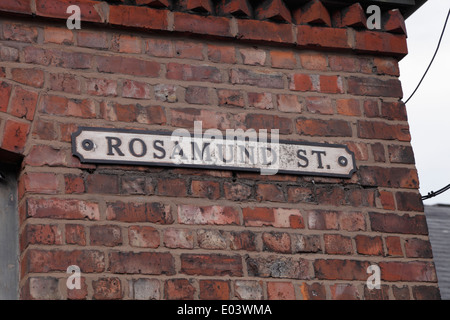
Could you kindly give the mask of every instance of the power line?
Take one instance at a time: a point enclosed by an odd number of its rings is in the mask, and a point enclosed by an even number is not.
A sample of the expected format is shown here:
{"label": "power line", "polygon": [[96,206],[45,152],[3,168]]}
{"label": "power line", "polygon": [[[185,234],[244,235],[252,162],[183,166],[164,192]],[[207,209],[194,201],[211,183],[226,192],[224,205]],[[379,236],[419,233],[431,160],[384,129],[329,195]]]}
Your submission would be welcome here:
{"label": "power line", "polygon": [[426,70],[417,86],[413,92],[410,96],[406,101],[405,104],[408,103],[408,102],[416,92],[420,86],[430,68],[436,56],[440,46],[446,27],[450,14],[450,9],[449,9],[445,22],[444,26],[442,30],[441,34],[437,47],[433,56]]}
{"label": "power line", "polygon": [[434,197],[450,189],[450,184],[435,192],[432,191],[427,194],[426,196],[422,196],[421,200],[426,200]]}

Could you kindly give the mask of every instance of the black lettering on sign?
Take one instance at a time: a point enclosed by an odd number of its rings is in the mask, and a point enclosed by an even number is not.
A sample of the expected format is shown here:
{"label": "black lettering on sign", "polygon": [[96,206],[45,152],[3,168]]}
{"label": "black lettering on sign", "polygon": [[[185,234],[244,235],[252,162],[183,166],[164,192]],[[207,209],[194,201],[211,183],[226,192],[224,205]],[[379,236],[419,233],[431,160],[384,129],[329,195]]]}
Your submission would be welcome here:
{"label": "black lettering on sign", "polygon": [[[122,142],[119,138],[115,137],[106,137],[107,141],[108,148],[108,152],[107,155],[114,155],[113,148],[119,156],[125,156],[124,153],[118,148],[121,146]],[[114,141],[115,143],[113,144],[112,142]]]}
{"label": "black lettering on sign", "polygon": [[326,152],[324,151],[319,151],[313,150],[312,153],[312,155],[317,154],[318,167],[319,169],[323,169],[324,168],[322,162],[322,157],[321,157],[322,155],[326,156]]}
{"label": "black lettering on sign", "polygon": [[158,159],[162,159],[166,157],[166,152],[164,148],[164,141],[160,140],[155,140],[153,143],[153,145],[154,149],[162,153],[160,154],[162,155],[158,155],[155,153],[153,153],[153,157]]}
{"label": "black lettering on sign", "polygon": [[[144,141],[140,139],[136,138],[134,139],[132,139],[129,143],[129,150],[132,155],[136,157],[142,157],[146,155],[147,151],[147,147]],[[141,145],[141,153],[139,154],[135,152],[134,146],[135,142],[139,142]]]}
{"label": "black lettering on sign", "polygon": [[[297,152],[297,156],[301,161],[302,159],[303,163],[298,162],[298,167],[307,168],[309,164],[309,160],[306,156],[307,153],[306,150],[300,149]],[[302,154],[304,155],[301,155]]]}

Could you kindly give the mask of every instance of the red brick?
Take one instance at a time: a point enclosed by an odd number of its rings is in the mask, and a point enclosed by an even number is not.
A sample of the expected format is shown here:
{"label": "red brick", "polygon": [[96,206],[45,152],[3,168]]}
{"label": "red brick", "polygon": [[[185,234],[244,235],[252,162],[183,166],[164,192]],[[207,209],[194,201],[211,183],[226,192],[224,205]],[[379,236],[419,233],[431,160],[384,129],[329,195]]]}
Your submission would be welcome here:
{"label": "red brick", "polygon": [[86,79],[87,93],[91,95],[102,96],[117,96],[117,81],[113,80],[105,79]]}
{"label": "red brick", "polygon": [[313,80],[309,74],[300,74],[296,73],[291,76],[290,81],[290,89],[296,91],[304,91],[302,92],[311,91],[317,91],[317,86],[315,82],[313,85]]}
{"label": "red brick", "polygon": [[0,9],[3,11],[13,12],[18,13],[22,13],[31,14],[32,12],[31,8],[31,4],[29,0],[6,0],[1,2],[0,5]]}
{"label": "red brick", "polygon": [[178,222],[184,224],[216,225],[225,225],[229,224],[240,225],[239,214],[238,210],[232,207],[212,206],[205,206],[201,207],[192,205],[179,205],[178,208]]}
{"label": "red brick", "polygon": [[174,257],[169,253],[161,252],[133,252],[113,251],[109,253],[109,261],[114,261],[114,263],[110,264],[107,271],[118,274],[138,274],[161,275],[175,275]]}
{"label": "red brick", "polygon": [[382,102],[381,107],[381,116],[386,119],[389,120],[407,121],[407,113],[405,104],[402,102]]}
{"label": "red brick", "polygon": [[81,81],[75,75],[64,73],[66,74],[52,73],[49,76],[49,85],[51,90],[55,91],[59,91],[77,94],[81,94]]}
{"label": "red brick", "polygon": [[313,264],[316,278],[323,280],[357,280],[366,281],[368,277],[366,270],[370,263],[365,261],[353,260],[345,259],[341,260],[335,259],[316,259]]}
{"label": "red brick", "polygon": [[151,97],[151,86],[147,83],[130,80],[126,80],[123,82],[122,97],[140,99],[150,99]]}
{"label": "red brick", "polygon": [[294,17],[297,24],[318,24],[322,25],[331,26],[331,19],[328,11],[322,3],[322,2],[317,0],[313,0],[308,2],[300,8],[294,11]]}
{"label": "red brick", "polygon": [[30,124],[26,123],[18,122],[14,120],[8,120],[6,122],[3,134],[3,141],[0,147],[6,150],[17,153],[23,153],[27,139],[28,134],[30,129]]}
{"label": "red brick", "polygon": [[184,179],[159,179],[157,183],[158,194],[160,195],[171,196],[183,196],[187,195],[187,191],[186,182]]}
{"label": "red brick", "polygon": [[84,300],[87,298],[88,292],[88,288],[86,283],[86,279],[85,277],[81,277],[80,280],[80,289],[75,289],[77,288],[71,289],[67,289],[67,299],[70,300]]}
{"label": "red brick", "polygon": [[270,128],[271,129],[278,129],[280,134],[290,134],[293,132],[293,128],[291,119],[287,117],[280,117],[275,115],[261,114],[247,114],[245,118],[245,124],[247,128],[252,128],[257,131]]}
{"label": "red brick", "polygon": [[203,60],[204,60],[203,53],[203,45],[204,44],[191,42],[190,42],[179,41],[175,42],[175,57],[186,59]]}
{"label": "red brick", "polygon": [[257,186],[256,193],[256,200],[261,201],[269,201],[280,202],[284,202],[284,197],[283,190],[279,187],[275,185],[271,184],[260,184]]}
{"label": "red brick", "polygon": [[233,250],[257,251],[256,235],[254,232],[248,231],[243,231],[241,232],[230,232],[228,236],[228,238],[230,242],[230,249]]}
{"label": "red brick", "polygon": [[227,106],[244,107],[245,105],[244,97],[242,92],[237,90],[221,89],[217,89],[218,101],[219,105],[222,106]]}
{"label": "red brick", "polygon": [[117,35],[113,35],[112,40],[111,46],[112,50],[114,50],[118,52],[127,53],[141,53],[142,49],[142,39],[139,37],[126,35],[124,34],[121,34]]}
{"label": "red brick", "polygon": [[50,146],[44,145],[34,145],[25,159],[25,164],[33,166],[64,166],[67,164],[66,155],[65,151],[63,150],[56,149]]}
{"label": "red brick", "polygon": [[424,206],[419,193],[411,192],[396,192],[395,196],[397,205],[397,209],[401,211],[409,211],[424,212]]}
{"label": "red brick", "polygon": [[393,145],[389,145],[388,147],[389,161],[392,163],[414,164],[415,164],[415,159],[413,150],[411,146]]}
{"label": "red brick", "polygon": [[279,94],[281,95],[277,95],[277,100],[278,110],[284,112],[301,113],[302,111],[302,103],[300,103],[297,96],[295,95],[285,95]]}
{"label": "red brick", "polygon": [[169,7],[170,3],[170,1],[168,0],[136,0],[136,4],[138,5],[142,5],[144,4],[150,6],[150,7],[165,8]]}
{"label": "red brick", "polygon": [[195,121],[202,121],[203,129],[215,129],[224,130],[228,129],[235,128],[233,120],[233,115],[229,113],[220,112],[209,110],[203,110],[195,108],[183,108],[181,109],[172,109],[170,113],[171,117],[171,125],[176,127],[180,127],[189,128],[193,127]]}
{"label": "red brick", "polygon": [[264,232],[262,235],[263,247],[263,251],[275,252],[282,253],[291,253],[291,239],[289,233],[271,232]]}
{"label": "red brick", "polygon": [[322,75],[319,77],[320,81],[320,92],[327,93],[344,93],[343,89],[342,78],[339,76],[332,76]]}
{"label": "red brick", "polygon": [[220,63],[236,64],[236,54],[235,50],[236,50],[234,46],[224,46],[208,44],[207,47],[207,51],[208,59],[213,62]]}
{"label": "red brick", "polygon": [[342,120],[324,120],[301,118],[297,118],[296,124],[297,132],[302,135],[312,136],[335,137],[352,137],[352,129],[349,122]]}
{"label": "red brick", "polygon": [[305,25],[297,26],[297,44],[302,47],[318,47],[332,49],[350,49],[351,47],[348,38],[346,29],[331,28],[327,28],[314,26]]}
{"label": "red brick", "polygon": [[343,9],[335,12],[332,17],[333,22],[333,26],[340,28],[345,27],[367,27],[367,19],[364,10],[359,3],[356,3]]}
{"label": "red brick", "polygon": [[[67,19],[71,14],[66,13],[67,7],[67,2],[64,0],[55,0],[50,3],[44,0],[36,0],[36,15],[41,16],[55,18]],[[79,0],[75,3],[80,7],[82,21],[99,22],[104,22],[106,15],[106,6],[102,5],[95,1],[87,0]]]}
{"label": "red brick", "polygon": [[358,235],[355,237],[356,247],[358,254],[369,255],[383,255],[383,243],[381,237],[378,236],[374,237],[367,236],[363,235]]}
{"label": "red brick", "polygon": [[224,185],[224,195],[226,199],[234,201],[241,201],[247,199],[251,196],[252,190],[251,186],[245,184],[239,183],[235,183],[225,182]]}
{"label": "red brick", "polygon": [[92,57],[90,54],[77,52],[68,52],[56,49],[43,49],[30,46],[23,49],[24,56],[24,60],[26,63],[30,63],[47,66],[52,66],[75,69],[87,69],[91,68]]}
{"label": "red brick", "polygon": [[410,239],[406,239],[405,242],[405,251],[406,257],[411,258],[433,258],[433,255],[430,241],[428,240],[414,238]]}
{"label": "red brick", "polygon": [[118,201],[116,202],[108,202],[107,205],[106,215],[108,220],[115,220],[125,222],[148,222],[164,224],[170,224],[174,222],[170,210],[170,206],[155,202],[143,203],[135,203],[131,202],[129,203]]}
{"label": "red brick", "polygon": [[393,295],[396,301],[397,300],[411,300],[409,291],[409,287],[405,285],[401,287],[400,287],[393,285],[392,288]]}
{"label": "red brick", "polygon": [[355,159],[358,160],[363,161],[367,161],[369,158],[369,153],[367,144],[362,143],[348,142],[344,143],[346,144],[350,151],[352,151],[355,155]]}
{"label": "red brick", "polygon": [[317,235],[302,235],[296,234],[292,236],[292,241],[293,253],[317,253],[322,252],[321,238]]}
{"label": "red brick", "polygon": [[249,92],[248,95],[248,103],[250,107],[254,107],[260,109],[273,109],[272,94],[270,93],[257,93]]}
{"label": "red brick", "polygon": [[50,173],[45,173],[29,172],[22,176],[19,182],[19,190],[23,189],[23,192],[34,193],[50,194],[54,194],[58,193],[59,185],[59,181],[57,175]]}
{"label": "red brick", "polygon": [[19,24],[5,23],[3,26],[3,38],[6,40],[11,40],[21,42],[25,42],[32,43],[37,41],[38,33],[37,28],[33,27],[29,27]]}
{"label": "red brick", "polygon": [[230,300],[230,285],[229,281],[219,280],[200,280],[199,285],[200,291],[199,298],[203,300]]}
{"label": "red brick", "polygon": [[85,219],[92,220],[99,220],[100,214],[98,204],[94,202],[89,202],[81,200],[67,199],[27,199],[27,214],[29,217],[40,218],[65,219],[77,219],[81,220]]}
{"label": "red brick", "polygon": [[265,65],[266,59],[266,52],[263,50],[251,48],[242,48],[244,49],[239,49],[239,52],[242,58],[243,63],[246,65],[258,65],[262,66]]}
{"label": "red brick", "polygon": [[44,43],[68,44],[73,44],[74,42],[74,32],[66,28],[61,28],[48,26],[44,27]]}
{"label": "red brick", "polygon": [[298,203],[299,202],[306,202],[306,203],[315,201],[315,193],[312,188],[313,187],[304,187],[290,186],[288,187],[287,188],[287,198],[288,202]]}
{"label": "red brick", "polygon": [[189,33],[211,35],[222,37],[232,37],[230,23],[229,19],[224,17],[208,16],[204,16],[196,15],[180,12],[174,12],[174,25],[173,27],[174,31]]}
{"label": "red brick", "polygon": [[395,79],[382,80],[377,78],[368,78],[356,77],[352,76],[347,79],[348,88],[347,93],[352,94],[366,96],[380,96],[389,97],[402,98],[403,94],[401,86],[399,80]]}
{"label": "red brick", "polygon": [[87,177],[86,182],[86,191],[89,193],[112,194],[118,194],[119,192],[118,177],[115,175],[93,174]]}
{"label": "red brick", "polygon": [[87,99],[81,100],[75,99],[71,99],[68,101],[67,108],[67,115],[70,116],[85,118],[95,118],[96,116],[96,105],[94,101],[94,100]]}
{"label": "red brick", "polygon": [[[115,25],[125,26],[130,27],[135,27],[140,29],[155,30],[168,30],[168,10],[156,10],[151,8],[134,6],[127,6],[123,5],[115,6],[109,5],[109,23]],[[152,16],[152,19],[147,18]]]}
{"label": "red brick", "polygon": [[87,244],[86,239],[86,235],[85,228],[83,225],[71,224],[66,224],[65,227],[65,236],[66,244],[72,244],[77,245],[84,246]]}
{"label": "red brick", "polygon": [[28,69],[16,68],[12,68],[11,71],[12,79],[15,81],[20,83],[38,88],[42,88],[44,81],[44,74],[42,70],[36,69],[26,68]]}
{"label": "red brick", "polygon": [[34,138],[36,138],[44,140],[57,140],[57,132],[55,129],[55,125],[54,121],[47,121],[40,119],[36,119],[34,122],[34,126],[32,134]]}
{"label": "red brick", "polygon": [[0,60],[3,61],[18,61],[19,59],[19,50],[15,48],[9,47],[2,45],[2,47],[0,47]]}
{"label": "red brick", "polygon": [[96,246],[101,246],[112,247],[121,245],[123,243],[121,229],[119,226],[111,225],[96,225],[90,227],[90,244]]}
{"label": "red brick", "polygon": [[164,298],[168,300],[193,300],[196,289],[190,281],[186,279],[170,279],[165,281],[164,290]]}
{"label": "red brick", "polygon": [[225,276],[225,275],[241,277],[243,274],[243,268],[241,258],[239,255],[230,256],[218,254],[181,254],[180,258],[181,260],[181,273],[189,275],[221,276]]}
{"label": "red brick", "polygon": [[320,53],[300,53],[299,56],[301,64],[304,69],[313,70],[319,70],[323,71],[327,70],[328,63],[325,55]]}
{"label": "red brick", "polygon": [[401,168],[395,167],[390,168],[380,167],[376,167],[360,166],[360,180],[362,185],[369,186],[374,186],[392,188],[399,188],[418,189],[418,177],[416,169]]}
{"label": "red brick", "polygon": [[218,83],[222,82],[222,76],[219,69],[209,66],[203,65],[197,66],[184,64],[174,63],[167,63],[167,71],[166,75],[167,79],[189,81],[204,81],[209,82]]}
{"label": "red brick", "polygon": [[265,1],[257,7],[255,7],[255,15],[258,20],[263,20],[270,19],[276,21],[292,23],[292,17],[290,11],[283,1],[277,0],[268,0],[270,1]]}
{"label": "red brick", "polygon": [[93,299],[98,300],[117,300],[123,298],[123,291],[120,279],[116,277],[111,278],[111,277],[108,278],[104,277],[97,280],[92,280],[93,294]]}
{"label": "red brick", "polygon": [[191,11],[205,13],[210,14],[214,14],[214,10],[211,1],[207,0],[180,0],[178,4],[180,8],[184,11]]}
{"label": "red brick", "polygon": [[234,0],[228,1],[220,0],[218,6],[218,12],[222,13],[225,15],[231,14],[231,15],[239,17],[243,16],[250,17],[252,16],[252,10],[250,5],[248,1]]}
{"label": "red brick", "polygon": [[326,300],[326,292],[325,285],[318,283],[306,284],[308,283],[302,283],[300,286],[300,290],[302,294],[303,300]]}
{"label": "red brick", "polygon": [[385,238],[385,242],[388,256],[403,256],[403,252],[400,238],[395,236],[389,236]]}
{"label": "red brick", "polygon": [[377,162],[386,162],[385,146],[381,143],[373,143],[375,144],[371,144],[371,148],[374,160]]}
{"label": "red brick", "polygon": [[260,207],[254,208],[243,208],[243,212],[244,224],[247,226],[271,226],[281,228],[304,228],[303,216],[299,210],[295,209],[289,209],[277,208],[279,209]]}
{"label": "red brick", "polygon": [[374,65],[376,68],[376,73],[384,75],[400,76],[399,65],[398,67],[398,62],[396,59],[390,58],[375,57],[373,61]]}
{"label": "red brick", "polygon": [[405,56],[408,52],[406,39],[406,35],[400,35],[392,34],[384,32],[372,31],[357,31],[355,37],[355,49],[361,52],[379,53],[388,54],[401,58]]}
{"label": "red brick", "polygon": [[358,133],[358,137],[364,139],[370,139],[393,140],[404,141],[409,142],[411,138],[408,125],[396,125],[388,124],[384,122],[376,121],[358,121],[357,125]]}
{"label": "red brick", "polygon": [[370,212],[369,214],[372,231],[376,231],[390,233],[414,234],[423,235],[428,235],[428,230],[426,220],[424,215],[419,215],[411,216],[407,214],[400,216],[396,214],[386,213],[380,213]]}
{"label": "red brick", "polygon": [[311,113],[316,114],[320,114],[331,115],[335,113],[334,108],[332,101],[329,97],[321,97],[316,96],[312,97],[306,97],[305,99],[305,103],[307,110]]}
{"label": "red brick", "polygon": [[325,248],[325,252],[328,254],[346,255],[350,255],[354,252],[353,251],[352,241],[350,237],[339,235],[326,234],[323,236],[324,240]]}
{"label": "red brick", "polygon": [[270,52],[271,62],[271,66],[274,68],[293,69],[295,68],[297,64],[294,53],[291,51],[279,51],[271,50]]}
{"label": "red brick", "polygon": [[277,73],[259,72],[246,69],[231,69],[230,74],[230,84],[249,85],[254,86],[262,88],[266,88],[283,89],[284,85],[283,77],[281,73]]}
{"label": "red brick", "polygon": [[433,262],[417,261],[400,262],[394,261],[383,261],[378,264],[381,270],[381,280],[390,281],[404,281],[427,282],[437,282],[437,278],[435,268]]}
{"label": "red brick", "polygon": [[169,228],[164,230],[163,238],[164,246],[168,248],[177,248],[194,249],[194,243],[195,231],[190,229],[176,228]]}
{"label": "red brick", "polygon": [[382,28],[386,31],[394,33],[402,34],[406,35],[407,34],[406,29],[405,22],[401,12],[397,9],[393,9],[395,10],[390,10],[386,12],[383,16],[382,21],[383,19],[383,24]]}
{"label": "red brick", "polygon": [[424,286],[416,286],[412,287],[412,291],[414,299],[417,300],[441,300],[441,293],[438,287],[436,286],[428,286],[422,285]]}
{"label": "red brick", "polygon": [[308,222],[308,228],[315,230],[337,230],[339,225],[338,218],[338,212],[332,211],[317,210],[315,211],[311,211],[307,212]]}
{"label": "red brick", "polygon": [[12,89],[12,86],[9,84],[5,82],[0,82],[0,111],[3,112],[7,112],[9,101]]}
{"label": "red brick", "polygon": [[267,296],[269,300],[295,300],[295,294],[294,285],[290,282],[268,282],[267,285]]}
{"label": "red brick", "polygon": [[220,185],[218,182],[214,181],[203,181],[193,180],[191,183],[191,187],[192,195],[196,197],[201,197],[211,199],[216,199],[220,198]]}
{"label": "red brick", "polygon": [[338,114],[349,116],[360,116],[361,114],[360,102],[358,100],[354,99],[338,99],[336,102],[336,106]]}
{"label": "red brick", "polygon": [[207,87],[191,86],[190,86],[186,89],[185,96],[185,101],[191,104],[196,104],[207,105],[211,104],[210,101],[209,91]]}
{"label": "red brick", "polygon": [[148,226],[133,226],[128,228],[129,244],[134,247],[155,248],[159,247],[160,243],[160,239],[159,232],[155,228]]}
{"label": "red brick", "polygon": [[22,261],[23,268],[21,270],[22,274],[37,272],[37,273],[60,272],[66,272],[68,266],[73,265],[79,266],[82,273],[94,273],[103,272],[105,269],[105,257],[103,252],[96,250],[73,250],[69,251],[57,249],[51,250],[29,249],[26,253]]}
{"label": "red brick", "polygon": [[346,284],[338,283],[340,284],[335,284],[331,286],[330,285],[331,299],[334,300],[360,300],[361,298],[359,294],[358,290],[356,286],[351,284]]}
{"label": "red brick", "polygon": [[17,117],[24,118],[28,120],[33,120],[37,102],[38,98],[38,93],[24,89],[20,87],[16,86],[14,90],[14,93],[11,99],[10,106],[10,114]]}
{"label": "red brick", "polygon": [[130,175],[128,176],[123,176],[121,179],[121,193],[127,195],[135,194],[139,194],[142,195],[147,193],[147,191],[151,191],[148,193],[153,193],[151,189],[152,189],[151,182],[154,180],[150,179],[149,180],[147,184],[145,177],[132,176]]}
{"label": "red brick", "polygon": [[28,224],[22,232],[20,239],[20,245],[21,251],[25,250],[30,244],[53,245],[62,245],[62,234],[60,230],[57,225],[33,224]]}
{"label": "red brick", "polygon": [[172,41],[171,41],[164,39],[145,39],[145,53],[146,53],[152,56],[161,57],[168,57],[166,58],[174,57],[174,47]]}
{"label": "red brick", "polygon": [[383,209],[390,210],[395,210],[395,202],[393,194],[391,192],[387,191],[380,190],[379,192],[379,196]]}
{"label": "red brick", "polygon": [[98,56],[96,57],[98,72],[115,73],[119,73],[145,77],[158,77],[160,70],[160,64],[156,62],[152,61],[142,60],[135,58],[128,57],[108,56]]}
{"label": "red brick", "polygon": [[290,24],[282,24],[264,21],[250,20],[238,19],[237,22],[238,30],[237,37],[246,40],[263,41],[267,42],[286,43],[294,43],[293,38],[293,32],[292,28]]}
{"label": "red brick", "polygon": [[351,231],[362,231],[366,230],[366,226],[365,217],[363,213],[359,212],[340,212],[338,215],[339,223],[340,227],[342,230]]}
{"label": "red brick", "polygon": [[107,49],[109,46],[109,42],[107,33],[95,31],[97,32],[83,31],[81,31],[81,30],[77,32],[77,45],[81,47],[86,47],[96,49]]}

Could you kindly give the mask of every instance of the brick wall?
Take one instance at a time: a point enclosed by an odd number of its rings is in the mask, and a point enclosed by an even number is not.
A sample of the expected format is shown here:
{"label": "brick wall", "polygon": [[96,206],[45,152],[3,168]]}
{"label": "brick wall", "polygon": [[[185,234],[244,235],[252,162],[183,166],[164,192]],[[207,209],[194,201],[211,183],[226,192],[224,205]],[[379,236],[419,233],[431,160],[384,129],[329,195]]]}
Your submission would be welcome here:
{"label": "brick wall", "polygon": [[[273,14],[271,5],[257,9],[251,19],[241,16],[247,9],[219,6],[214,15],[205,15],[189,7],[190,1],[178,2],[185,5],[166,8],[167,1],[141,1],[150,5],[158,2],[163,8],[111,5],[106,2],[75,1],[82,9],[82,30],[68,30],[65,26],[67,2],[61,0],[43,1],[1,1],[0,10],[0,148],[23,156],[19,185],[20,253],[20,293],[22,299],[403,299],[430,299],[439,295],[408,126],[397,61],[407,53],[403,21],[393,13],[382,31],[367,31],[364,13],[359,5],[339,11],[329,11],[316,0],[299,12],[281,7]],[[285,175],[263,176],[257,173],[175,168],[82,164],[71,152],[71,135],[80,126],[171,131],[177,128],[192,129],[196,120],[203,121],[203,128],[279,129],[282,140],[346,144],[355,154],[358,171],[349,179]],[[82,273],[82,289],[69,290],[66,286],[68,265],[79,265]],[[366,268],[373,263],[381,267],[381,290],[368,290]],[[246,1],[231,1],[242,6]],[[205,4],[200,11],[210,10]]]}

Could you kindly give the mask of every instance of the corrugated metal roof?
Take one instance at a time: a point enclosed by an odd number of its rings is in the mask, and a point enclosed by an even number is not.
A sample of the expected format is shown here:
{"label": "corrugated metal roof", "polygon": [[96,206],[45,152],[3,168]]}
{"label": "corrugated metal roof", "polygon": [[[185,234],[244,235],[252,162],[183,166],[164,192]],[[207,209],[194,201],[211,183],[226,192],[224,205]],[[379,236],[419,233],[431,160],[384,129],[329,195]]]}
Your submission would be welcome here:
{"label": "corrugated metal roof", "polygon": [[437,274],[439,287],[441,292],[441,298],[446,300],[450,299],[450,205],[435,205],[433,206],[425,206],[425,213],[427,220],[429,231],[429,235],[432,248],[434,261],[436,266],[436,270]]}

